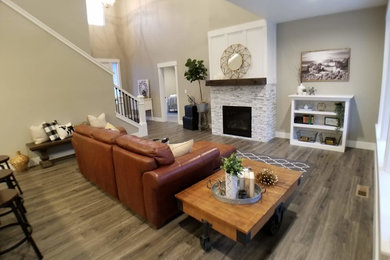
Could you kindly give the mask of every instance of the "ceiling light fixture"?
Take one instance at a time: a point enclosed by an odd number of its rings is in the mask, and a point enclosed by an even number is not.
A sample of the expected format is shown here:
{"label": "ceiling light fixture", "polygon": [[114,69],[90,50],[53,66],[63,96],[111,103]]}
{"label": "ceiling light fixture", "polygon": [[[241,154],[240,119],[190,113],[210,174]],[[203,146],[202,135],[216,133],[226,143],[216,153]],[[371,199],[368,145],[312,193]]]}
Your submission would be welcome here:
{"label": "ceiling light fixture", "polygon": [[101,0],[101,1],[105,8],[106,7],[107,8],[113,6],[115,2],[115,0]]}

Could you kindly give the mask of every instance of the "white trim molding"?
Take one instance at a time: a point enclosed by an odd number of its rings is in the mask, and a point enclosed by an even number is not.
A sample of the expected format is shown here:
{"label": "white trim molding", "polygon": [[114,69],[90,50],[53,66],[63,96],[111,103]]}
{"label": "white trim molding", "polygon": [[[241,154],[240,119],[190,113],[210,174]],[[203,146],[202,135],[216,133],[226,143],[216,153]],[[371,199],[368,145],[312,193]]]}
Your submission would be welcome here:
{"label": "white trim molding", "polygon": [[55,31],[51,28],[19,6],[12,1],[10,0],[0,0],[3,3],[33,23],[37,26],[39,27],[70,48],[81,55],[94,64],[99,67],[103,70],[111,75],[113,74],[112,72],[90,55],[86,52],[71,42],[63,36]]}
{"label": "white trim molding", "polygon": [[[375,151],[376,147],[376,144],[373,142],[358,141],[352,140],[347,140],[346,145],[348,147],[352,148],[370,150]],[[275,137],[277,138],[290,139],[290,132],[275,131]]]}

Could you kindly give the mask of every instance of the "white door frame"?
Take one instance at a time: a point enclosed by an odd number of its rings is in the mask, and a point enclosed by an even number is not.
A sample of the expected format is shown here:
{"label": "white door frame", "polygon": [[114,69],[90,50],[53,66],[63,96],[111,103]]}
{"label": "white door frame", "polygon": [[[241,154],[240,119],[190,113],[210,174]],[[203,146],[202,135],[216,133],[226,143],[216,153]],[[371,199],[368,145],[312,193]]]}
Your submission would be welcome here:
{"label": "white door frame", "polygon": [[[118,65],[118,78],[120,85],[118,87],[122,88],[121,72],[120,65],[120,59],[112,58],[113,59],[109,58],[111,59],[103,58],[95,58],[96,60],[104,65],[106,65],[108,63],[117,63]],[[110,71],[112,71],[112,69],[110,66]]]}
{"label": "white door frame", "polygon": [[163,69],[167,67],[174,67],[175,75],[176,92],[177,98],[177,107],[178,111],[177,115],[177,123],[180,124],[181,122],[179,115],[180,102],[180,98],[178,84],[177,61],[170,61],[168,62],[158,63],[157,66],[158,70],[159,86],[160,92],[161,116],[161,120],[164,122],[168,121],[167,120],[167,109],[165,97],[165,87]]}

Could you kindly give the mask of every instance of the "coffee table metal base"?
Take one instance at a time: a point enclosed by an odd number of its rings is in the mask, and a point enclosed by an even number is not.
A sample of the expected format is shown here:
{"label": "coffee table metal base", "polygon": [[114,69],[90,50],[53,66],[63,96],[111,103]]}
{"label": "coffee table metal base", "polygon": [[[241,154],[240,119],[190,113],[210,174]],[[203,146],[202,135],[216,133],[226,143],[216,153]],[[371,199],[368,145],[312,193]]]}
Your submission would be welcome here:
{"label": "coffee table metal base", "polygon": [[[279,230],[281,226],[283,219],[284,212],[286,208],[282,202],[275,210],[275,212],[273,215],[264,226],[264,228],[268,233],[272,235],[276,234]],[[212,248],[210,238],[209,232],[212,225],[206,220],[202,219],[202,226],[203,230],[202,234],[200,238],[200,243],[202,248],[205,252],[209,252]],[[246,234],[241,232],[237,230],[237,242],[238,242],[245,245],[245,244],[249,243],[251,239],[251,235],[250,233]]]}

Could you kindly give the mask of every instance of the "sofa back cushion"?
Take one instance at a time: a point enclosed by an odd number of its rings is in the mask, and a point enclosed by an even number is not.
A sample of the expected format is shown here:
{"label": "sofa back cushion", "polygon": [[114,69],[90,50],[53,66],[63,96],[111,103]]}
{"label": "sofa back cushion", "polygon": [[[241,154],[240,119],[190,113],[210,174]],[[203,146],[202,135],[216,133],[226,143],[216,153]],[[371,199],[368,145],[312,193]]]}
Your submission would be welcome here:
{"label": "sofa back cushion", "polygon": [[107,193],[111,194],[114,198],[118,198],[117,188],[114,167],[112,151],[113,145],[105,143],[83,135],[76,132],[73,136],[72,141],[79,167],[80,172],[89,180],[94,183]]}
{"label": "sofa back cushion", "polygon": [[164,143],[157,142],[140,138],[133,135],[124,135],[117,138],[116,142],[119,146],[128,151],[139,154],[149,157],[154,158],[159,165],[168,165],[174,163],[175,159],[168,145]]}
{"label": "sofa back cushion", "polygon": [[115,144],[118,137],[122,135],[119,131],[115,131],[107,129],[97,129],[91,132],[92,136],[95,140],[103,142],[107,144]]}
{"label": "sofa back cushion", "polygon": [[88,125],[82,124],[81,125],[77,125],[75,128],[75,132],[84,136],[91,137],[92,137],[92,132],[98,128],[95,128]]}

